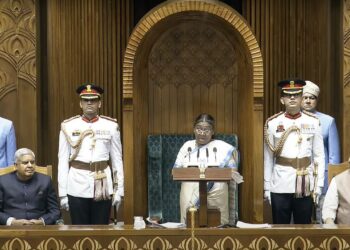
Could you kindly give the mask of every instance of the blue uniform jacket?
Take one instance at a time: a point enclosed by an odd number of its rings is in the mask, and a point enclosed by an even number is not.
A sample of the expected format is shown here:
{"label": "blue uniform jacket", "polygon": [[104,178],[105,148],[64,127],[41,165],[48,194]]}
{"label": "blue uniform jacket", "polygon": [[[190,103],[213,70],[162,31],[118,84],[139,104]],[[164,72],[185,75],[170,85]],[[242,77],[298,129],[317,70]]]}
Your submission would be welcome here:
{"label": "blue uniform jacket", "polygon": [[14,156],[16,149],[16,140],[14,127],[12,122],[11,121],[0,117],[0,168],[6,167],[14,164]]}
{"label": "blue uniform jacket", "polygon": [[328,188],[328,163],[335,164],[339,164],[340,162],[340,151],[339,138],[334,118],[326,114],[319,112],[314,113],[316,114],[316,115],[319,119],[321,124],[323,140],[324,141],[325,163],[325,179],[324,183],[323,192],[325,194]]}
{"label": "blue uniform jacket", "polygon": [[21,181],[17,178],[16,172],[14,172],[0,177],[0,225],[6,225],[8,217],[13,217],[17,219],[36,219],[43,218],[46,225],[55,224],[60,217],[60,212],[55,191],[53,188],[50,177],[36,172],[31,179],[25,182]]}

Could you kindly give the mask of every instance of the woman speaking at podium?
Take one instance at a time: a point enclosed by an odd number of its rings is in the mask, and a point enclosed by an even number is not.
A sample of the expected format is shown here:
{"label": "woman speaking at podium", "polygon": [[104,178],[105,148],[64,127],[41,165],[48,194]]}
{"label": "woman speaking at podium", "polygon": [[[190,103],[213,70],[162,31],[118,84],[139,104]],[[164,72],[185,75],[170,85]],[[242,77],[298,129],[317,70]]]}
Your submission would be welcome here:
{"label": "woman speaking at podium", "polygon": [[[222,168],[233,168],[237,170],[239,157],[237,149],[231,145],[221,140],[213,139],[215,126],[214,118],[208,114],[200,114],[196,119],[194,123],[194,130],[195,140],[190,140],[184,143],[179,152],[173,168],[184,168],[193,166],[200,167],[214,166]],[[207,188],[208,192],[208,207],[214,207],[220,209],[221,217],[221,224],[227,224],[229,220],[228,185],[226,182],[208,182]],[[188,208],[194,206],[199,207],[199,182],[182,182],[180,196],[181,223],[186,223],[186,213]]]}

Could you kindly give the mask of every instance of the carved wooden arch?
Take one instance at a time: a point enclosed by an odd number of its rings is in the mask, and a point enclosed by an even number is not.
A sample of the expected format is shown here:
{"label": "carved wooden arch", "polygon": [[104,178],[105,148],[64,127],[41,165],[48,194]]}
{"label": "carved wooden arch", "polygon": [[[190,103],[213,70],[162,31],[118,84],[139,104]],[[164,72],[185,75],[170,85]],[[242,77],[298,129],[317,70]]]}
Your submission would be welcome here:
{"label": "carved wooden arch", "polygon": [[135,56],[142,40],[150,29],[160,21],[169,16],[180,12],[189,11],[200,11],[215,15],[223,19],[241,34],[249,49],[254,70],[253,75],[254,97],[256,105],[257,104],[262,102],[263,94],[263,61],[260,49],[257,41],[254,35],[245,21],[238,13],[228,6],[218,1],[212,0],[178,0],[174,1],[168,1],[160,5],[143,18],[134,29],[130,37],[125,53],[123,67],[123,100],[132,99],[133,97],[133,72]]}
{"label": "carved wooden arch", "polygon": [[262,222],[262,202],[263,150],[262,134],[263,120],[263,61],[260,49],[256,39],[246,22],[239,14],[230,7],[223,3],[213,0],[169,0],[156,7],[145,16],[134,29],[131,35],[125,52],[123,66],[123,135],[125,182],[125,205],[124,215],[126,224],[131,224],[134,215],[135,197],[134,186],[140,183],[134,183],[134,175],[137,173],[135,159],[141,155],[134,148],[135,131],[134,126],[140,122],[137,117],[137,110],[134,110],[135,106],[135,69],[140,46],[155,25],[167,18],[182,12],[201,12],[212,15],[222,20],[232,27],[232,31],[240,34],[241,38],[244,42],[248,52],[248,57],[252,66],[252,83],[250,104],[252,108],[249,120],[252,131],[248,131],[246,136],[242,136],[243,140],[243,156],[250,154],[250,158],[243,159],[245,165],[250,166],[250,169],[246,169],[243,173],[246,179],[254,180],[255,185],[247,185],[242,188],[243,192],[249,194],[249,197],[245,197],[246,201],[241,203],[241,207],[242,211],[248,211],[241,218],[253,222]]}

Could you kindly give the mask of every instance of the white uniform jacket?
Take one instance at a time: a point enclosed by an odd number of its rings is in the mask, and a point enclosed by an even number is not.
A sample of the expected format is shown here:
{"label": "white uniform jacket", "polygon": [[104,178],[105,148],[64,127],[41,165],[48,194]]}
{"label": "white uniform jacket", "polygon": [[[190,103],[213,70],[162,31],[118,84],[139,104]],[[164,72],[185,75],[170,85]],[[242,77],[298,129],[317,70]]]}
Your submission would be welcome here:
{"label": "white uniform jacket", "polygon": [[[81,134],[90,129],[93,133],[87,136],[82,140],[80,148],[74,160],[87,163],[110,160],[114,175],[118,182],[118,195],[124,196],[124,177],[122,157],[122,149],[119,128],[117,122],[111,118],[100,116],[96,122],[87,122],[83,120],[81,116],[77,116],[64,121],[61,125],[61,129],[59,137],[58,168],[58,177],[59,197],[63,197],[68,194],[76,197],[87,198],[94,198],[94,172],[87,170],[83,170],[70,167],[69,163],[72,156],[77,152],[72,146],[77,144]],[[111,196],[113,193],[113,185],[111,169],[108,166],[104,171],[107,176],[108,191]],[[66,139],[69,138],[70,142]]]}
{"label": "white uniform jacket", "polygon": [[[298,158],[311,157],[311,164],[306,168],[309,173],[310,181],[310,191],[314,190],[314,179],[313,175],[314,169],[314,162],[318,163],[317,191],[321,191],[324,184],[324,173],[325,165],[323,139],[319,120],[315,117],[308,114],[302,113],[299,118],[293,119],[286,117],[284,112],[270,120],[267,125],[267,137],[274,148],[280,139],[283,132],[293,125],[297,126],[300,130],[300,135],[298,135],[297,131],[292,131],[287,138],[280,154],[281,157],[292,158]],[[264,190],[276,193],[295,193],[296,189],[296,169],[292,167],[279,165],[275,163],[276,157],[265,141],[264,144]],[[299,141],[301,135],[301,142]]]}

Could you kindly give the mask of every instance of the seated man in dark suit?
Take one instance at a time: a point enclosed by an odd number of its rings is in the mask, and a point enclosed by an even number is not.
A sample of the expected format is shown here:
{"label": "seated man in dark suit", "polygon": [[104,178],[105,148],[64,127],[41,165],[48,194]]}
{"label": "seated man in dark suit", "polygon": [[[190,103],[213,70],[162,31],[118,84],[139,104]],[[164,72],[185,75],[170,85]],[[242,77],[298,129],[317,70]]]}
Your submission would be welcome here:
{"label": "seated man in dark suit", "polygon": [[60,212],[55,191],[51,181],[51,177],[35,172],[35,155],[30,149],[22,148],[15,152],[15,161],[16,171],[11,173],[0,176],[0,225],[44,225],[55,224],[60,217]]}

